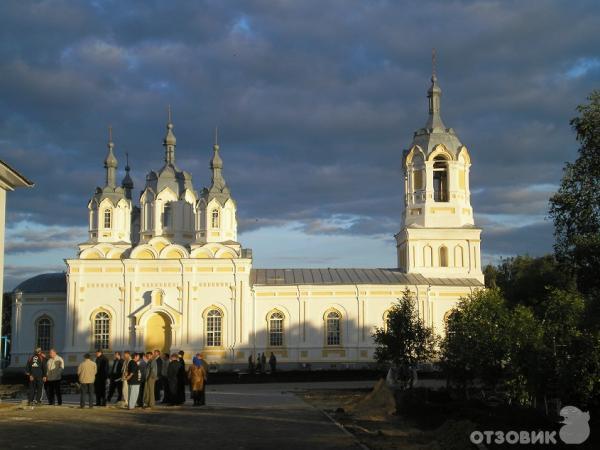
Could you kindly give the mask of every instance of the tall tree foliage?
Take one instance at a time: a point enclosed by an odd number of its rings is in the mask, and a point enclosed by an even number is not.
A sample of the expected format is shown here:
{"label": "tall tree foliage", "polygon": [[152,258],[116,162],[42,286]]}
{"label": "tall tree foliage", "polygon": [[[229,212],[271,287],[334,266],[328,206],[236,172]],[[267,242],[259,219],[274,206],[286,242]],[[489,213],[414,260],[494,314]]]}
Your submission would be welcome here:
{"label": "tall tree foliage", "polygon": [[550,215],[554,221],[555,231],[555,251],[559,260],[566,263],[566,267],[572,267],[577,277],[578,286],[583,295],[593,293],[596,298],[600,289],[600,278],[596,275],[600,265],[600,91],[594,91],[588,98],[589,104],[580,105],[577,109],[579,116],[571,120],[570,124],[576,132],[576,137],[580,145],[578,157],[575,162],[566,164],[559,191],[550,199]]}
{"label": "tall tree foliage", "polygon": [[543,333],[543,346],[537,357],[537,365],[541,376],[538,380],[538,387],[545,397],[559,397],[563,402],[584,406],[588,406],[590,402],[594,402],[598,399],[593,397],[600,387],[600,341],[598,332],[589,330],[583,327],[585,308],[584,300],[579,293],[559,290],[551,290],[541,322]]}
{"label": "tall tree foliage", "polygon": [[478,291],[461,300],[457,306],[450,314],[447,323],[446,336],[442,343],[442,363],[450,379],[467,389],[471,382],[477,379],[481,380],[487,385],[493,387],[503,375],[504,364],[507,358],[508,344],[508,336],[506,332],[509,322],[508,310],[498,288]]}
{"label": "tall tree foliage", "polygon": [[539,257],[533,257],[526,255],[503,259],[498,266],[487,265],[483,271],[486,278],[486,287],[496,287],[500,289],[509,306],[523,305],[532,307],[538,317],[542,312],[552,289],[572,290],[576,288],[574,278],[559,263],[553,255],[547,255]]}
{"label": "tall tree foliage", "polygon": [[436,353],[437,339],[431,328],[427,327],[419,317],[415,301],[409,289],[405,289],[403,297],[389,310],[385,328],[377,328],[373,336],[376,345],[375,358],[381,365],[391,365],[396,369],[401,383],[406,387],[412,387],[412,372],[418,364],[432,360]]}
{"label": "tall tree foliage", "polygon": [[460,386],[468,393],[468,385],[481,383],[488,389],[504,393],[509,401],[524,405],[534,405],[540,399],[560,398],[564,403],[587,407],[594,403],[600,390],[600,335],[596,332],[584,329],[581,325],[584,314],[584,303],[582,297],[576,292],[553,289],[548,290],[547,300],[539,308],[536,315],[532,307],[519,304],[513,307],[506,302],[500,290],[491,288],[475,292],[461,301],[449,316],[445,338],[442,342],[442,362],[449,380]]}

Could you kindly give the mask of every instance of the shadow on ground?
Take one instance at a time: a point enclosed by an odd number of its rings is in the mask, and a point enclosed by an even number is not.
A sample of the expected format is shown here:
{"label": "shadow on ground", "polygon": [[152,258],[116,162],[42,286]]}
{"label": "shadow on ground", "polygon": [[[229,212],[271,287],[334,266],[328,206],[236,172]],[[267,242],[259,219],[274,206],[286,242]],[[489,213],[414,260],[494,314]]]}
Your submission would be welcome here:
{"label": "shadow on ground", "polygon": [[0,449],[40,448],[49,449],[60,448],[109,449],[155,448],[166,449],[195,448],[206,445],[214,449],[223,448],[254,449],[272,448],[299,449],[340,449],[351,448],[356,444],[353,439],[342,432],[318,411],[312,408],[265,409],[209,407],[195,408],[190,406],[157,408],[151,411],[129,411],[113,407],[88,409],[68,406],[57,407],[45,406],[30,410],[24,410],[14,406],[0,409]]}

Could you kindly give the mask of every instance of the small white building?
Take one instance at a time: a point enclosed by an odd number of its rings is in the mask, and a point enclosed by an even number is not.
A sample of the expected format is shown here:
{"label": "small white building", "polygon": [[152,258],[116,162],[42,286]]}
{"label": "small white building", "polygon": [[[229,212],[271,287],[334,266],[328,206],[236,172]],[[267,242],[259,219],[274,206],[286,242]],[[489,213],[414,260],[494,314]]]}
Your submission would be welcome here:
{"label": "small white building", "polygon": [[[33,187],[33,183],[0,159],[0,294],[3,294],[4,268],[4,255],[5,233],[6,211],[6,192],[11,191],[19,187]],[[3,305],[3,295],[0,295],[0,377],[2,374],[2,370],[4,366],[4,358],[6,354],[7,343],[4,338],[4,334],[2,329]]]}
{"label": "small white building", "polygon": [[12,363],[22,367],[34,347],[58,347],[68,365],[75,365],[83,353],[102,347],[108,354],[116,350],[184,350],[189,357],[200,350],[222,370],[245,366],[250,355],[274,352],[281,367],[294,368],[307,364],[324,367],[364,367],[373,363],[374,344],[371,336],[375,328],[384,326],[387,311],[408,287],[414,294],[422,319],[442,335],[446,315],[459,298],[484,285],[480,261],[480,231],[474,224],[469,185],[470,155],[453,130],[445,127],[440,116],[441,90],[434,75],[429,93],[429,119],[424,128],[418,130],[408,151],[404,153],[405,209],[397,239],[398,269],[253,269],[252,252],[237,241],[236,203],[225,181],[219,146],[215,143],[210,166],[212,177],[210,187],[195,191],[191,175],[176,166],[176,140],[170,118],[164,142],[165,162],[160,170],[148,172],[138,207],[132,200],[133,184],[126,166],[126,176],[119,186],[116,181],[117,162],[112,141],[108,145],[105,186],[97,188],[88,205],[89,239],[79,245],[78,258],[66,260],[66,273],[40,275],[24,282],[14,291]]}

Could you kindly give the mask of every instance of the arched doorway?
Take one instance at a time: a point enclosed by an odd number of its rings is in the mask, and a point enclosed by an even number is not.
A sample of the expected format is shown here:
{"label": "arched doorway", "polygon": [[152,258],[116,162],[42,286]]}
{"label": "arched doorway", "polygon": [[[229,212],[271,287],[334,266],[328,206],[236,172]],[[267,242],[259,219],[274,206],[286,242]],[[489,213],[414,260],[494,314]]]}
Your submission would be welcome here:
{"label": "arched doorway", "polygon": [[156,312],[151,315],[146,324],[144,338],[145,336],[145,351],[152,351],[156,349],[161,350],[161,352],[169,352],[171,345],[171,320],[167,315],[161,312]]}

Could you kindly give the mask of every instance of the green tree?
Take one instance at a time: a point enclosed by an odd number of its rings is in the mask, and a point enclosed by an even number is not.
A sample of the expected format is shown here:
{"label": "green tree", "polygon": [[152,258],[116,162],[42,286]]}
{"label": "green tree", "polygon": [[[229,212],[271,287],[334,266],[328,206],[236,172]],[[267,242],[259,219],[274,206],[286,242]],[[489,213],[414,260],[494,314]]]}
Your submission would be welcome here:
{"label": "green tree", "polygon": [[483,271],[485,286],[487,288],[496,288],[497,286],[498,268],[491,264],[489,264],[484,267]]}
{"label": "green tree", "polygon": [[442,343],[442,363],[449,379],[459,384],[468,392],[469,385],[476,379],[481,380],[486,386],[494,388],[503,377],[508,355],[509,343],[507,330],[510,323],[508,310],[501,293],[497,288],[476,291],[460,301],[457,306],[450,314],[447,322],[446,335]]}
{"label": "green tree", "polygon": [[503,383],[508,397],[512,402],[528,406],[535,404],[538,392],[538,386],[545,378],[543,373],[539,369],[540,352],[543,348],[543,331],[541,322],[537,319],[532,309],[528,306],[518,305],[509,313],[509,319],[506,332],[508,340],[507,359]]}
{"label": "green tree", "polygon": [[[538,400],[559,399],[565,404],[571,404],[584,408],[600,405],[600,332],[583,326],[586,311],[584,299],[577,291],[559,289],[549,286],[543,290],[536,288],[527,288],[524,281],[537,282],[544,278],[537,272],[546,273],[547,264],[530,264],[532,260],[525,260],[526,273],[531,270],[534,274],[521,278],[511,276],[498,283],[510,292],[522,284],[525,293],[514,296],[515,306],[506,301],[500,288],[480,290],[461,300],[449,316],[446,331],[441,347],[442,351],[441,360],[449,380],[459,385],[468,393],[468,387],[472,384],[482,385],[489,390],[502,391],[510,402],[528,406],[536,405]],[[520,273],[522,269],[516,269],[514,273]]]}
{"label": "green tree", "polygon": [[600,387],[600,337],[598,332],[588,330],[582,327],[585,311],[585,302],[579,293],[559,290],[553,290],[548,300],[546,310],[542,320],[543,336],[543,348],[537,361],[538,369],[543,376],[538,380],[540,392],[545,397],[553,397],[560,398],[563,403],[568,403],[584,407],[588,404]]}
{"label": "green tree", "polygon": [[386,323],[383,328],[377,328],[373,336],[376,345],[375,358],[381,365],[390,365],[398,371],[399,380],[405,388],[412,387],[413,379],[412,373],[418,364],[432,360],[436,356],[437,338],[431,328],[427,327],[419,317],[416,307],[416,302],[410,291],[406,288],[401,299],[389,310]]}
{"label": "green tree", "polygon": [[600,289],[600,279],[597,275],[597,269],[600,265],[600,91],[593,91],[588,98],[589,103],[577,107],[579,116],[571,120],[570,124],[575,131],[577,140],[580,144],[578,157],[574,163],[567,163],[564,169],[563,177],[558,191],[550,200],[550,215],[554,221],[555,231],[555,252],[559,260],[565,263],[565,267],[571,267],[576,275],[579,290],[584,294],[591,294],[598,301]]}
{"label": "green tree", "polygon": [[503,259],[495,271],[494,282],[501,291],[509,307],[513,307],[517,305],[523,305],[532,307],[538,319],[543,312],[551,289],[574,290],[575,286],[574,278],[569,273],[556,259],[552,254],[534,258],[526,255]]}

